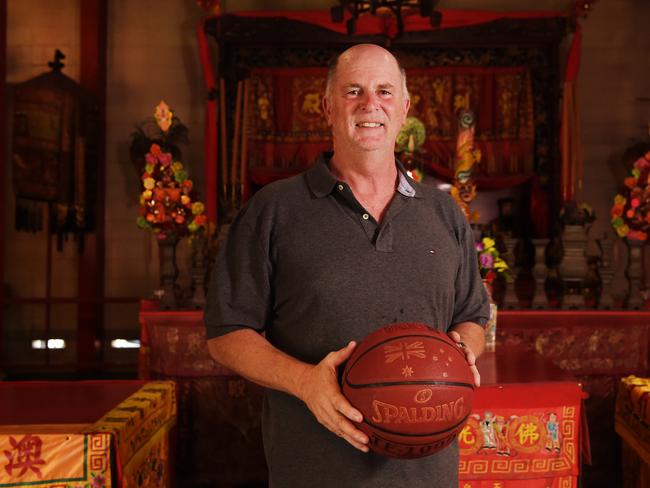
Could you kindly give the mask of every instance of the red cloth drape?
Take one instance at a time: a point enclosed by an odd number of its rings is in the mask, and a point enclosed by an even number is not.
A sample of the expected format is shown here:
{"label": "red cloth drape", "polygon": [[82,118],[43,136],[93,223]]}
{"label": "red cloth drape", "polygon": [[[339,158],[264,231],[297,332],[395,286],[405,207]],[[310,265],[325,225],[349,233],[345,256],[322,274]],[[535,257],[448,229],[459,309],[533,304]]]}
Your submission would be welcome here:
{"label": "red cloth drape", "polygon": [[576,190],[582,187],[582,172],[583,164],[580,134],[580,124],[577,104],[576,79],[579,69],[582,34],[578,23],[572,40],[566,64],[563,91],[560,138],[561,158],[561,194],[564,202],[574,200]]}

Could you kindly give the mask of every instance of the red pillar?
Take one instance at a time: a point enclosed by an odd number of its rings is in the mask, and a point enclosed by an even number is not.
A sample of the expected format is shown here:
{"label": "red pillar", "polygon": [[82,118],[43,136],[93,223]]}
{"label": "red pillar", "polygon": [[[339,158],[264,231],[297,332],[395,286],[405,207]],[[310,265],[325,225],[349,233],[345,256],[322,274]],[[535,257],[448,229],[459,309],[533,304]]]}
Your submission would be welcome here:
{"label": "red pillar", "polygon": [[218,126],[217,119],[219,115],[217,107],[218,100],[215,75],[204,27],[203,21],[197,25],[197,34],[200,58],[203,70],[203,75],[207,93],[204,150],[204,188],[205,192],[204,197],[206,208],[206,215],[210,223],[215,225],[216,230],[218,210],[217,170],[218,166]]}
{"label": "red pillar", "polygon": [[[5,159],[6,149],[5,132],[6,96],[6,40],[7,24],[6,20],[7,6],[6,0],[0,0],[0,115],[0,195],[3,195],[0,199],[0,233],[4,236],[6,222],[5,221],[6,202],[5,187]],[[0,286],[4,286],[4,281],[5,247],[4,238],[0,238]],[[0,302],[3,306],[0,312],[0,358],[2,358],[3,343],[4,293],[4,289],[0,293]],[[0,369],[2,366],[2,359],[0,359]]]}
{"label": "red pillar", "polygon": [[97,160],[90,163],[95,165],[97,175],[94,214],[95,230],[86,234],[84,248],[79,260],[78,275],[78,290],[79,302],[77,320],[77,364],[80,373],[91,373],[101,360],[103,349],[105,255],[105,119],[107,40],[107,0],[84,0],[80,2],[81,14],[80,84],[94,96],[98,104],[99,114]]}

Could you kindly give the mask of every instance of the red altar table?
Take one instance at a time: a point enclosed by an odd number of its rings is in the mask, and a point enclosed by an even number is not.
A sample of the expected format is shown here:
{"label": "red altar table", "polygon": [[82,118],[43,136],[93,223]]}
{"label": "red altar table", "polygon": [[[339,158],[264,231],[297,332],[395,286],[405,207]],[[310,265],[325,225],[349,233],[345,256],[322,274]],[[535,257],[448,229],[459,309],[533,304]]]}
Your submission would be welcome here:
{"label": "red altar table", "polygon": [[[495,353],[487,353],[479,359],[483,386],[477,390],[472,418],[459,437],[461,451],[460,488],[494,488],[576,487],[580,467],[580,441],[584,431],[581,424],[583,392],[572,376],[529,348],[500,346]],[[144,377],[174,378],[185,392],[179,394],[179,465],[187,464],[187,486],[210,482],[223,485],[247,482],[263,482],[265,473],[258,414],[261,403],[262,389],[238,377],[212,361],[207,350],[201,311],[142,311],[140,315],[141,333],[141,373]],[[193,453],[183,453],[183,439],[192,439]],[[202,409],[197,409],[197,395],[201,398]],[[199,435],[210,428],[211,436]],[[203,445],[196,445],[197,439],[203,439]]]}
{"label": "red altar table", "polygon": [[650,376],[650,311],[598,310],[498,310],[497,345],[519,345],[532,348],[555,365],[575,376],[589,396],[585,403],[586,415],[589,422],[592,464],[585,467],[581,477],[585,486],[592,488],[602,488],[621,485],[620,443],[614,429],[615,402],[618,383],[621,377],[632,374],[643,376]]}
{"label": "red altar table", "polygon": [[617,396],[615,423],[616,432],[622,438],[622,460],[624,469],[623,478],[623,486],[631,488],[647,488],[650,484],[650,378],[643,378],[632,375],[621,379]]}
{"label": "red altar table", "polygon": [[[245,380],[213,361],[207,350],[202,311],[158,311],[154,309],[140,312],[141,338],[139,372],[141,379],[171,379],[177,384],[178,412],[178,440],[176,456],[176,478],[183,481],[182,487],[201,487],[208,486],[231,487],[266,482],[267,473],[262,444],[260,411],[262,406],[263,388]],[[143,302],[143,308],[150,308],[150,302]]]}
{"label": "red altar table", "polygon": [[108,488],[115,487],[124,488],[146,486],[166,487],[170,481],[169,432],[175,421],[176,409],[174,386],[172,382],[120,381],[92,381],[72,382],[35,381],[31,382],[0,382],[0,487],[60,488],[79,487]]}

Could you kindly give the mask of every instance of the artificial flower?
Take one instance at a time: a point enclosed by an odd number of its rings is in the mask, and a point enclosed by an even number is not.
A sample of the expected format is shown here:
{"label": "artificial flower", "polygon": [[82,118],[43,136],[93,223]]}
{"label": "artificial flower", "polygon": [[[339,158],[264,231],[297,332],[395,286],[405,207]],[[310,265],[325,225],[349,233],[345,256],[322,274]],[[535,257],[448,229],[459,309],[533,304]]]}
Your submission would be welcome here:
{"label": "artificial flower", "polygon": [[135,221],[138,227],[152,231],[158,239],[164,239],[168,237],[180,238],[186,235],[193,235],[205,229],[207,224],[207,218],[204,213],[205,207],[202,202],[193,201],[194,196],[192,192],[193,185],[180,161],[173,161],[171,153],[165,152],[159,145],[154,143],[145,157],[147,163],[142,176],[142,186],[140,196],[140,214]]}
{"label": "artificial flower", "polygon": [[503,276],[506,280],[510,280],[509,268],[506,262],[501,258],[494,239],[485,237],[474,245],[477,251],[480,272],[482,278],[490,285],[498,275]]}
{"label": "artificial flower", "polygon": [[492,254],[486,253],[481,253],[479,259],[480,263],[482,267],[487,268],[492,268],[494,264],[494,257]]}
{"label": "artificial flower", "polygon": [[194,202],[192,206],[192,212],[194,215],[198,215],[203,213],[205,211],[205,207],[203,203],[201,202]]}
{"label": "artificial flower", "polygon": [[639,241],[646,241],[650,232],[650,180],[650,151],[636,160],[628,176],[624,180],[624,185],[629,193],[627,195],[617,194],[614,198],[614,204],[610,210],[610,222],[619,237]]}

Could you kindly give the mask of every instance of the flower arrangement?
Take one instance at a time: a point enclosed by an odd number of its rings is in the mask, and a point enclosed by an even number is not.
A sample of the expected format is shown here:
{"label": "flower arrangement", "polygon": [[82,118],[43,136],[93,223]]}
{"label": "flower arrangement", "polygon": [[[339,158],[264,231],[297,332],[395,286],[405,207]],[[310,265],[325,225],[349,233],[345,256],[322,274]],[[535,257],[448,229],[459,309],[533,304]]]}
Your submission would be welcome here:
{"label": "flower arrangement", "polygon": [[650,230],[650,186],[648,182],[650,175],[650,150],[635,161],[628,177],[624,178],[624,184],[627,189],[627,196],[619,193],[614,197],[614,204],[610,211],[612,225],[619,237],[642,242],[647,241]]}
{"label": "flower arrangement", "polygon": [[479,269],[482,277],[489,286],[499,275],[509,281],[510,277],[509,268],[506,262],[501,258],[494,239],[485,236],[482,240],[476,243],[476,248],[478,256]]}
{"label": "flower arrangement", "polygon": [[160,241],[169,238],[178,239],[187,235],[194,236],[204,231],[207,223],[204,204],[195,200],[193,184],[179,159],[174,153],[181,154],[173,142],[176,138],[186,139],[186,130],[174,115],[165,102],[161,101],[155,110],[153,120],[157,126],[154,130],[141,127],[133,134],[132,153],[140,151],[143,144],[148,144],[148,149],[142,160],[144,164],[141,174],[140,215],[137,219],[137,227],[152,231]]}
{"label": "flower arrangement", "polygon": [[140,215],[137,220],[138,227],[152,231],[159,240],[167,238],[179,238],[188,235],[195,235],[204,230],[207,223],[204,204],[193,199],[193,182],[189,178],[181,162],[173,160],[171,153],[163,152],[158,144],[152,144],[150,150],[145,156],[146,162],[145,168],[141,178],[142,184],[142,191],[140,197]]}

